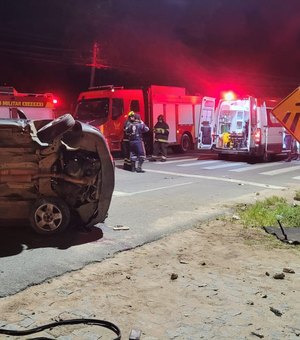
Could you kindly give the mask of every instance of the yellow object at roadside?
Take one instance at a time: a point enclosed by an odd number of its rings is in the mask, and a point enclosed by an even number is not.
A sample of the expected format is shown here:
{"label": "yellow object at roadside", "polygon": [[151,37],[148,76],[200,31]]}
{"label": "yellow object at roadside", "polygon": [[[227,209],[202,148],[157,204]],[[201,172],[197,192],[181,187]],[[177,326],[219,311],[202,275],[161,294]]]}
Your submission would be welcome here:
{"label": "yellow object at roadside", "polygon": [[228,145],[230,142],[230,134],[229,132],[225,132],[222,134],[223,146],[228,146]]}

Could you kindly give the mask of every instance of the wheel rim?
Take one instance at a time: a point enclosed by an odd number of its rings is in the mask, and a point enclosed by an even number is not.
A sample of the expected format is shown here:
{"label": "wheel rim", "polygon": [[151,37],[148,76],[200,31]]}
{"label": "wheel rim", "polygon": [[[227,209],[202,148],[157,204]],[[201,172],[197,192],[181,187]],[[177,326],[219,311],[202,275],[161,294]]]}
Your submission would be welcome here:
{"label": "wheel rim", "polygon": [[41,205],[37,208],[34,216],[36,225],[40,230],[47,231],[53,231],[57,229],[58,229],[62,222],[63,218],[63,216],[61,210],[55,205],[51,203],[46,203],[42,205]]}
{"label": "wheel rim", "polygon": [[182,138],[182,149],[185,151],[189,150],[190,145],[190,141],[188,136],[186,135],[185,134]]}

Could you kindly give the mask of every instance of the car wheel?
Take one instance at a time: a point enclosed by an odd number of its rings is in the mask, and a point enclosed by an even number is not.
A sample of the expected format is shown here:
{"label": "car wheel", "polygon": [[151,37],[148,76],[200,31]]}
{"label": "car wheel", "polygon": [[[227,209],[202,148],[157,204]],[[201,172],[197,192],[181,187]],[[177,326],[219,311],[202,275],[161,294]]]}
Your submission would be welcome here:
{"label": "car wheel", "polygon": [[67,205],[64,201],[59,198],[53,197],[47,197],[36,200],[32,206],[29,218],[31,226],[37,233],[42,234],[53,234],[61,232],[65,230],[69,226],[70,220],[70,211]]}
{"label": "car wheel", "polygon": [[75,121],[71,114],[66,114],[64,115],[59,117],[50,122],[37,131],[37,136],[40,140],[42,142],[46,143],[50,143],[57,137],[63,134],[73,127],[75,125]]}

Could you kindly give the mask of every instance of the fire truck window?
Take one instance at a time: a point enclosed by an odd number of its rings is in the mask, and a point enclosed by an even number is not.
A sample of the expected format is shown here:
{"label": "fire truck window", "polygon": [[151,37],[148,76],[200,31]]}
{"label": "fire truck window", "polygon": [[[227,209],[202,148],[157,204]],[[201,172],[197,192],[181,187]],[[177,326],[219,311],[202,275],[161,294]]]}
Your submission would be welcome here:
{"label": "fire truck window", "polygon": [[96,99],[87,99],[83,100],[78,104],[76,112],[76,118],[80,120],[81,119],[85,120],[94,119],[107,118],[109,113],[109,98],[98,98]]}
{"label": "fire truck window", "polygon": [[140,108],[139,101],[137,100],[132,100],[130,106],[130,110],[136,112],[140,112]]}
{"label": "fire truck window", "polygon": [[116,98],[112,99],[112,120],[115,120],[122,115],[123,115],[124,111],[124,104],[123,99],[119,99]]}

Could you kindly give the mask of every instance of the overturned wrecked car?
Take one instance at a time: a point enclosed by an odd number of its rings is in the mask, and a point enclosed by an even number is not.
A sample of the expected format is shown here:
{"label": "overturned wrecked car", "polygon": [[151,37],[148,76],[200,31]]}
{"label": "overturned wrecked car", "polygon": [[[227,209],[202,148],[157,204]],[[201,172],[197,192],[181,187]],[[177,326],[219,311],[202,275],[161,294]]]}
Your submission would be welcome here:
{"label": "overturned wrecked car", "polygon": [[88,227],[104,221],[107,215],[111,200],[114,187],[114,167],[112,158],[104,138],[99,130],[89,125],[77,121],[68,113],[54,120],[27,120],[25,116],[18,120],[0,119],[0,224],[27,220],[35,231],[42,234],[52,234],[64,231],[70,226],[78,225]]}

